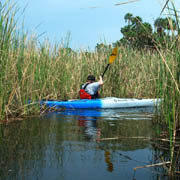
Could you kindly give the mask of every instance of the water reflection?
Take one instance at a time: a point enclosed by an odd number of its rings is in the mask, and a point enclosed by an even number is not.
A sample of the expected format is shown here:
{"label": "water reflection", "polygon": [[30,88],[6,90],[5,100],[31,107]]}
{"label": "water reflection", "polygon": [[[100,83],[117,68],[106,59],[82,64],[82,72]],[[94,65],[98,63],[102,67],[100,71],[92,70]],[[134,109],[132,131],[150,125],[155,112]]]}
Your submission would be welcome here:
{"label": "water reflection", "polygon": [[79,116],[78,119],[78,126],[81,127],[79,131],[81,133],[87,138],[84,139],[89,140],[97,140],[98,142],[100,141],[100,137],[101,133],[100,128],[97,127],[97,119],[98,118],[94,117],[91,119],[90,119],[85,116]]}
{"label": "water reflection", "polygon": [[[120,117],[125,118],[123,117],[128,117],[132,118],[132,116],[137,118],[141,118],[137,116],[140,116],[145,115],[147,118],[147,115],[153,115],[158,113],[158,109],[157,109],[153,107],[144,107],[140,108],[128,108],[110,109],[75,109],[63,110],[55,113],[65,115],[75,116],[79,116],[90,117],[90,118],[95,117],[102,117],[111,118],[116,117],[114,118]],[[52,114],[51,112],[50,115]]]}
{"label": "water reflection", "polygon": [[114,170],[114,166],[111,160],[110,156],[110,152],[109,151],[105,151],[104,153],[105,159],[106,164],[107,162],[107,170],[111,172]]}
{"label": "water reflection", "polygon": [[[23,121],[16,122],[9,124],[1,124],[0,143],[0,179],[7,180],[13,179],[44,180],[49,179],[56,180],[54,179],[69,180],[73,179],[84,180],[94,180],[102,178],[106,180],[113,179],[120,179],[127,180],[135,178],[139,180],[143,179],[157,179],[158,175],[148,170],[138,170],[134,176],[133,168],[153,163],[157,158],[155,159],[156,152],[153,148],[152,143],[145,138],[157,137],[157,133],[152,122],[154,115],[151,110],[143,109],[139,111],[132,109],[129,111],[116,110],[76,111],[64,111],[53,113],[37,118],[29,118]],[[164,171],[159,168],[159,172]]]}

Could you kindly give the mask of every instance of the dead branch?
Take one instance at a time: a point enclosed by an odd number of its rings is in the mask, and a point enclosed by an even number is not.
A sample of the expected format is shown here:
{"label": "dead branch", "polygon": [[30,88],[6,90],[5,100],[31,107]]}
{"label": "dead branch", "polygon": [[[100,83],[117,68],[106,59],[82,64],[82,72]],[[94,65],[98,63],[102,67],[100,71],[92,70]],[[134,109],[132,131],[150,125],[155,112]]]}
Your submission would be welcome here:
{"label": "dead branch", "polygon": [[168,161],[166,162],[154,164],[142,166],[140,166],[132,169],[136,171],[137,169],[146,168],[158,166],[162,166],[163,165],[164,166],[166,164],[170,164],[172,162]]}

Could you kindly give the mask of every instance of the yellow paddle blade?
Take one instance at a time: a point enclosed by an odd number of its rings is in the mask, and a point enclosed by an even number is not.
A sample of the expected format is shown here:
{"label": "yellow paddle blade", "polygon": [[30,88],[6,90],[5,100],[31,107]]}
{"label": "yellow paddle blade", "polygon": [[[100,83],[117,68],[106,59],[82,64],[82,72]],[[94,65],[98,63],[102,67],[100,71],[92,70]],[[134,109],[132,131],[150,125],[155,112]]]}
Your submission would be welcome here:
{"label": "yellow paddle blade", "polygon": [[109,58],[109,63],[112,64],[116,58],[118,53],[118,52],[117,48],[114,48]]}

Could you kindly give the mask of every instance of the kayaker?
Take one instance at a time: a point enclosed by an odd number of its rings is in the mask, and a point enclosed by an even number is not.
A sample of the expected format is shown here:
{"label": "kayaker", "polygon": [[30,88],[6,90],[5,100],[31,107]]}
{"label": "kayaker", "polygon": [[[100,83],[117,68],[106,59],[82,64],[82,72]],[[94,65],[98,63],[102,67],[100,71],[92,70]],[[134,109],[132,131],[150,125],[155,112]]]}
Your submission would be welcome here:
{"label": "kayaker", "polygon": [[79,90],[80,99],[94,99],[99,98],[99,94],[98,91],[103,84],[103,80],[101,75],[99,78],[99,81],[96,82],[95,76],[91,75],[90,74],[87,78],[87,79],[86,83],[82,85],[80,91]]}

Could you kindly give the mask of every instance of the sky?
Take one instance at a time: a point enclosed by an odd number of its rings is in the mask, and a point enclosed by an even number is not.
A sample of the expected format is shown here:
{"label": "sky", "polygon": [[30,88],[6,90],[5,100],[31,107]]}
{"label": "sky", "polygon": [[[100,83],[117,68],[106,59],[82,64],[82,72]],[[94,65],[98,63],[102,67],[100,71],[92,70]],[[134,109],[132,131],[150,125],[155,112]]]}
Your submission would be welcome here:
{"label": "sky", "polygon": [[20,0],[16,2],[21,11],[21,9],[26,8],[23,14],[24,26],[27,31],[32,34],[36,34],[40,40],[45,39],[49,39],[50,42],[55,43],[60,43],[64,42],[65,44],[69,43],[69,47],[73,49],[94,49],[97,43],[111,44],[122,38],[122,33],[121,35],[120,29],[126,25],[124,18],[126,13],[130,13],[134,16],[140,16],[144,22],[148,22],[153,26],[155,19],[160,18],[160,13],[164,4],[166,0],[130,0],[131,2],[126,4],[127,0]]}

